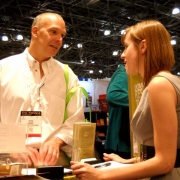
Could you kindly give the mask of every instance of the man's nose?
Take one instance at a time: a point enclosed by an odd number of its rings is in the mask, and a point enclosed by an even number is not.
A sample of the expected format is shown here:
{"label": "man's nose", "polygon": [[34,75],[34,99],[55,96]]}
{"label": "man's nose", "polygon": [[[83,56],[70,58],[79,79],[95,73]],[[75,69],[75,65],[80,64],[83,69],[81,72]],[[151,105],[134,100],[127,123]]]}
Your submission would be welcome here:
{"label": "man's nose", "polygon": [[63,38],[64,37],[60,36],[58,37],[57,37],[56,41],[58,42],[62,42]]}

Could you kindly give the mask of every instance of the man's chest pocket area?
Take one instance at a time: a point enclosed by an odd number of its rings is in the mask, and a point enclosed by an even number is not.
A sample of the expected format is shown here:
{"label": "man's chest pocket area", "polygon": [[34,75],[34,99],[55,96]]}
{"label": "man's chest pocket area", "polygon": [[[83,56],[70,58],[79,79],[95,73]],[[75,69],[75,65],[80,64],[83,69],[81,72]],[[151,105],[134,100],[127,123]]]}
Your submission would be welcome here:
{"label": "man's chest pocket area", "polygon": [[61,124],[61,122],[63,122],[65,107],[65,99],[62,98],[57,96],[52,95],[51,98],[47,114],[48,120],[49,120],[51,124],[55,125],[57,124]]}

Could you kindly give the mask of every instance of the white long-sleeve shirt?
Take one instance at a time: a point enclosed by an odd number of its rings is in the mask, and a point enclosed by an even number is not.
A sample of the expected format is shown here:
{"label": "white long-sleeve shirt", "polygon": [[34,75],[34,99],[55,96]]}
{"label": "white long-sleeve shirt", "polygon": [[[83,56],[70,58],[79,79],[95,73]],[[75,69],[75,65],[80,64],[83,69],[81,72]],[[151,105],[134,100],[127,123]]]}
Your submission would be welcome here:
{"label": "white long-sleeve shirt", "polygon": [[[0,119],[1,123],[21,123],[21,119],[20,115],[21,111],[42,111],[42,133],[41,137],[33,137],[28,139],[28,143],[33,147],[40,148],[41,144],[51,138],[55,136],[61,138],[67,145],[61,148],[67,155],[71,156],[71,151],[73,131],[73,126],[74,122],[80,122],[84,121],[84,115],[82,98],[82,94],[80,88],[75,92],[67,106],[68,119],[63,123],[65,108],[66,88],[66,84],[64,76],[64,65],[61,63],[51,58],[49,60],[42,63],[42,67],[44,72],[43,78],[40,77],[40,73],[39,62],[37,61],[29,54],[27,48],[23,53],[6,58],[0,61]],[[70,90],[72,87],[80,85],[77,77],[69,67],[69,78],[68,89]]]}

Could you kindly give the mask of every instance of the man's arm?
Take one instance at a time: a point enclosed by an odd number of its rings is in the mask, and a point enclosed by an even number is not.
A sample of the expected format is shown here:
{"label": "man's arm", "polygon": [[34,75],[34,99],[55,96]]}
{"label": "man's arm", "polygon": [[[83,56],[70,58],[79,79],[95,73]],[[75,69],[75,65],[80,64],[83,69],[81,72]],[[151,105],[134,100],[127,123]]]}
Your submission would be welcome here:
{"label": "man's arm", "polygon": [[[60,149],[62,150],[69,156],[71,156],[71,153],[73,141],[73,124],[76,122],[83,122],[85,118],[84,117],[84,109],[83,105],[82,92],[80,88],[77,88],[70,100],[66,108],[67,108],[67,118],[63,125],[61,126],[60,130],[56,135],[56,137],[58,137],[64,141],[67,145],[64,146]],[[77,77],[69,67],[69,78],[68,91],[70,91],[73,87],[77,87],[81,85],[80,84],[79,81]]]}
{"label": "man's arm", "polygon": [[[60,124],[58,129],[50,136],[48,138],[43,144],[40,149],[40,161],[45,164],[52,165],[56,163],[58,159],[60,151],[60,149],[65,152],[68,156],[71,156],[72,147],[73,139],[73,124],[76,122],[83,122],[84,120],[84,111],[82,97],[82,93],[80,89],[81,88],[78,88],[70,100],[66,108],[67,108],[67,118],[65,122],[62,125]],[[79,86],[79,82],[77,78],[73,72],[69,68],[69,81],[68,88],[69,90],[74,87]]]}

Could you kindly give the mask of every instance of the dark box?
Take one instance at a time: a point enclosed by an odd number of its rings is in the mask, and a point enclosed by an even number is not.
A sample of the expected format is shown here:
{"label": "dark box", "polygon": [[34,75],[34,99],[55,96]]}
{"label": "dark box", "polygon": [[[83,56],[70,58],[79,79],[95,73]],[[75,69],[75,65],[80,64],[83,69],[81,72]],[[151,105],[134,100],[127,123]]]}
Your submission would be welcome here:
{"label": "dark box", "polygon": [[36,173],[37,175],[45,178],[53,180],[58,179],[63,179],[64,175],[64,167],[60,166],[41,166],[43,167],[38,167]]}

